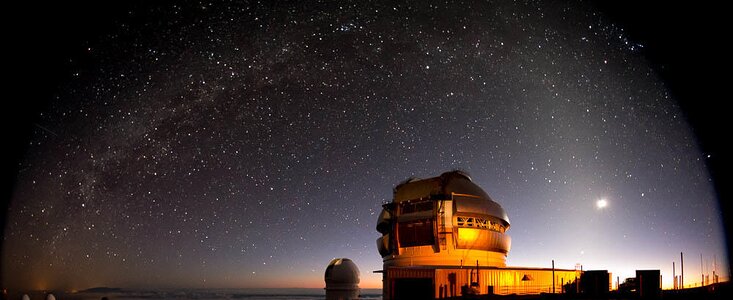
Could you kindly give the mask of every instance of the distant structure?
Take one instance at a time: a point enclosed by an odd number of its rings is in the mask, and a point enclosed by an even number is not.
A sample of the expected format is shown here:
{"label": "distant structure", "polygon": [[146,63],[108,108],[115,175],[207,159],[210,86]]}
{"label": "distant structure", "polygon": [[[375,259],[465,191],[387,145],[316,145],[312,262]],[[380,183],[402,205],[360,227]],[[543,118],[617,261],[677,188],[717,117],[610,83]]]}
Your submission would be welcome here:
{"label": "distant structure", "polygon": [[378,250],[383,259],[383,276],[383,299],[431,299],[486,294],[531,294],[561,292],[565,283],[577,281],[582,272],[578,270],[544,268],[506,267],[506,259],[512,241],[506,233],[510,226],[509,218],[501,205],[491,199],[485,191],[473,182],[467,173],[460,171],[450,171],[433,178],[421,179],[411,178],[394,187],[393,201],[384,205],[378,219],[376,229],[383,235],[376,240]]}
{"label": "distant structure", "polygon": [[326,300],[340,300],[359,299],[360,289],[359,291],[360,275],[359,269],[353,261],[347,258],[336,258],[331,261],[327,267],[325,272],[326,296]]}
{"label": "distant structure", "polygon": [[660,270],[636,270],[636,279],[638,288],[637,293],[638,298],[643,299],[659,299],[661,296],[661,289]]}
{"label": "distant structure", "polygon": [[580,291],[586,296],[594,297],[602,299],[608,298],[608,295],[611,288],[611,279],[612,275],[606,270],[588,270],[583,272],[581,276],[580,287]]}

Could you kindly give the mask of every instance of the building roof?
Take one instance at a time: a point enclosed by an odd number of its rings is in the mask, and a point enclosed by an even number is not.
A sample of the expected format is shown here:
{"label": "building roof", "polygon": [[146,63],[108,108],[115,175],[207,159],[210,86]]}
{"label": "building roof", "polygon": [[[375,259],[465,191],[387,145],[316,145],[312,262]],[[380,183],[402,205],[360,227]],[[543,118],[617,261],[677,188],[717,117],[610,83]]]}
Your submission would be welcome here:
{"label": "building roof", "polygon": [[354,262],[347,258],[336,258],[331,261],[327,267],[324,275],[327,286],[336,285],[357,285],[360,281],[360,271]]}
{"label": "building roof", "polygon": [[452,171],[443,173],[439,176],[425,179],[421,179],[411,178],[397,185],[394,190],[394,202],[410,201],[420,199],[454,199],[457,213],[469,215],[486,215],[494,217],[503,222],[506,227],[510,224],[508,216],[503,208],[496,202],[480,187],[474,183],[468,174],[462,171]]}

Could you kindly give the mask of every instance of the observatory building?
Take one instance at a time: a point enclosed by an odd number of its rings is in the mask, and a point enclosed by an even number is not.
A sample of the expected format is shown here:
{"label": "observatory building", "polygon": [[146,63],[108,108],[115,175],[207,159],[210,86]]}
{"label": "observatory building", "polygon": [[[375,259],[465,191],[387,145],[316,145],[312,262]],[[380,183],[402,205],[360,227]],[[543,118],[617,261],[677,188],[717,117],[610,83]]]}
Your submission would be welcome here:
{"label": "observatory building", "polygon": [[324,275],[326,295],[326,300],[344,300],[357,299],[359,298],[360,290],[358,285],[360,282],[360,273],[358,268],[354,262],[347,258],[336,258],[331,261],[327,267]]}
{"label": "observatory building", "polygon": [[506,259],[511,247],[511,239],[507,232],[510,227],[509,217],[503,208],[496,202],[465,173],[460,171],[452,171],[427,179],[409,179],[395,186],[392,202],[383,205],[383,209],[379,216],[376,229],[383,235],[377,241],[377,248],[383,259],[383,272],[383,299],[432,299],[484,294],[534,294],[544,292],[560,292],[564,283],[568,283],[580,277],[580,271],[543,268],[506,267]]}

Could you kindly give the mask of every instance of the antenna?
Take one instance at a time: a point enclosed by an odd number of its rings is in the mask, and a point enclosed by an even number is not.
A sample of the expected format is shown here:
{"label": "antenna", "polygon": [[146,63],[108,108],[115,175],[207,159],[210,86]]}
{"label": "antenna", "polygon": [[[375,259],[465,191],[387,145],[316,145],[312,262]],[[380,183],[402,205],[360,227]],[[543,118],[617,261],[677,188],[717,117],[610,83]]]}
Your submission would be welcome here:
{"label": "antenna", "polygon": [[681,276],[680,283],[681,289],[684,289],[684,267],[683,252],[680,252],[681,264]]}
{"label": "antenna", "polygon": [[672,264],[673,270],[673,289],[677,289],[677,279],[675,267],[675,263],[673,260]]}

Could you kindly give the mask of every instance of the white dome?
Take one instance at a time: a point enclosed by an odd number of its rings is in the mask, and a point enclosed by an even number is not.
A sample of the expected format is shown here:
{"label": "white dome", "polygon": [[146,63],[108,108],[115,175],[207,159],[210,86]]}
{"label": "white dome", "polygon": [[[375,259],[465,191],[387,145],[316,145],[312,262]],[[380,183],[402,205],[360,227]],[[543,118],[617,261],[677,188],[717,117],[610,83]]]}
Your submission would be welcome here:
{"label": "white dome", "polygon": [[336,258],[331,261],[326,269],[325,274],[326,289],[352,289],[357,288],[360,281],[360,271],[354,262],[347,258]]}

